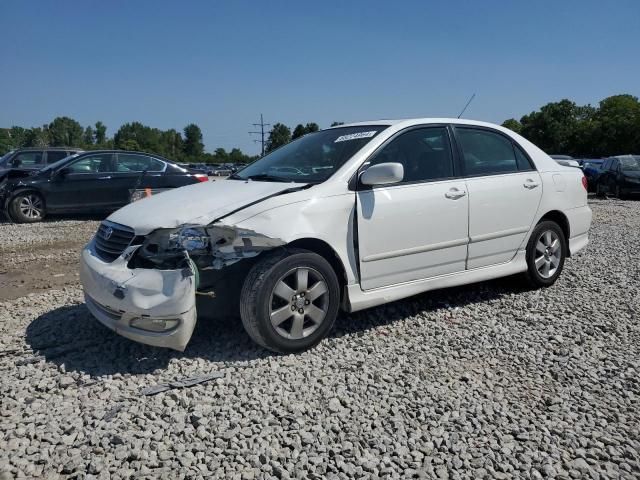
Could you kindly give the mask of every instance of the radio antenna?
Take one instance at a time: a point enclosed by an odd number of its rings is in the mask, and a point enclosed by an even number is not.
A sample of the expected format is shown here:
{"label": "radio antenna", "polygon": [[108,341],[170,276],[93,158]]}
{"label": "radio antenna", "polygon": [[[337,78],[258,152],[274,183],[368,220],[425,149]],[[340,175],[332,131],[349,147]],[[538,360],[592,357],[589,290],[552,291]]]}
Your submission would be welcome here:
{"label": "radio antenna", "polygon": [[463,109],[457,117],[458,118],[460,118],[474,98],[475,98],[476,94],[474,92],[466,104]]}

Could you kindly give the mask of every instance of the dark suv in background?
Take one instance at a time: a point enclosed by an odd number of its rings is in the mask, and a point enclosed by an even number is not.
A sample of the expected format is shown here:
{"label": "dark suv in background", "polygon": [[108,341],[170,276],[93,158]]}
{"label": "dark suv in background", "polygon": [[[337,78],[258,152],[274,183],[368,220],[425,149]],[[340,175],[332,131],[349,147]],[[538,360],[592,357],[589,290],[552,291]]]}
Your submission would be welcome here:
{"label": "dark suv in background", "polygon": [[612,195],[620,199],[625,199],[630,196],[640,194],[640,155],[619,155],[621,156],[610,157],[605,160],[600,173],[597,179],[596,188],[596,193],[600,196]]}
{"label": "dark suv in background", "polygon": [[20,168],[21,169],[38,170],[48,165],[56,162],[70,155],[82,152],[82,149],[71,147],[47,147],[45,148],[24,148],[13,150],[9,152],[0,158],[0,169]]}

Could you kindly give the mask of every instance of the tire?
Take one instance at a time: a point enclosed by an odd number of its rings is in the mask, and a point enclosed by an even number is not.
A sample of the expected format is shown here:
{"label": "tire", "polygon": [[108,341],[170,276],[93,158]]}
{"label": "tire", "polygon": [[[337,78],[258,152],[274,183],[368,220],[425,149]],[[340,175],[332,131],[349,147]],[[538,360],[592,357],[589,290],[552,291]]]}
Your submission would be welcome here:
{"label": "tire", "polygon": [[626,200],[627,197],[626,196],[621,190],[619,185],[617,184],[616,183],[615,192],[615,196],[620,200]]}
{"label": "tire", "polygon": [[[332,327],[338,312],[340,301],[340,285],[335,272],[331,266],[323,257],[310,251],[296,248],[286,248],[270,252],[254,265],[245,279],[240,297],[240,312],[244,328],[253,341],[266,348],[281,353],[292,353],[306,350],[316,345],[326,336]],[[305,270],[307,281],[305,285]]]}
{"label": "tire", "polygon": [[[557,279],[562,272],[568,249],[567,241],[563,232],[559,225],[551,221],[543,221],[534,228],[526,248],[527,271],[525,275],[530,285],[536,288],[547,287],[552,285]],[[557,245],[555,251],[553,245]],[[554,244],[557,239],[558,244]]]}
{"label": "tire", "polygon": [[35,223],[43,220],[46,216],[45,203],[41,195],[32,191],[18,193],[11,201],[9,211],[13,221],[17,223]]}

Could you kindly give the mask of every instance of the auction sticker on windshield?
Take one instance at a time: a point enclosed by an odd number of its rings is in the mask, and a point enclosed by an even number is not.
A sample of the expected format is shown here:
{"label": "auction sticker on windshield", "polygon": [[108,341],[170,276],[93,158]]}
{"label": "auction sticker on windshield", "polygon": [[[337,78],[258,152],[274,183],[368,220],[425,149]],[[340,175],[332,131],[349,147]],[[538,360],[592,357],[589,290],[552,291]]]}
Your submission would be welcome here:
{"label": "auction sticker on windshield", "polygon": [[344,135],[339,137],[333,142],[335,143],[352,140],[364,138],[370,138],[374,136],[377,132],[378,131],[365,131],[367,132],[352,133],[354,134]]}

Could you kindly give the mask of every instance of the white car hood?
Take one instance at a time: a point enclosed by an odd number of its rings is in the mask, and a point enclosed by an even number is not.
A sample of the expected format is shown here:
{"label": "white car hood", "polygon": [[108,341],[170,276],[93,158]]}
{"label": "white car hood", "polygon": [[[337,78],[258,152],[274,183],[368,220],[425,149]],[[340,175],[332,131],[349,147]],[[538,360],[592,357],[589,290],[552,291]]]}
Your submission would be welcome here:
{"label": "white car hood", "polygon": [[186,224],[205,225],[220,217],[270,196],[292,188],[300,188],[307,184],[254,181],[223,180],[211,182],[204,182],[167,191],[132,203],[118,210],[109,216],[107,220],[133,228],[137,235],[145,235],[159,228],[173,228]]}

